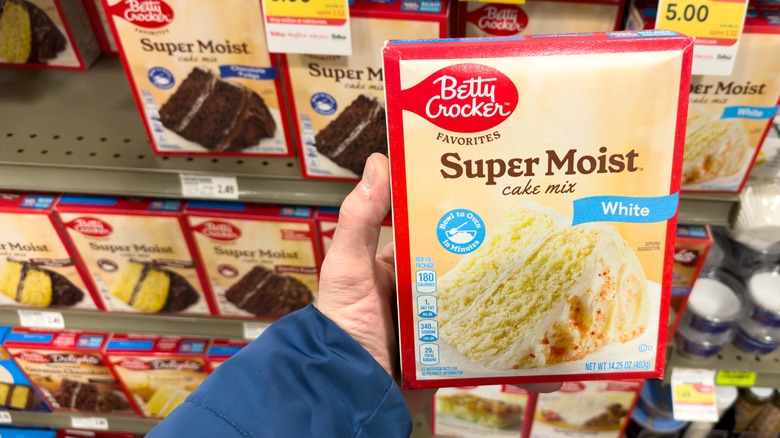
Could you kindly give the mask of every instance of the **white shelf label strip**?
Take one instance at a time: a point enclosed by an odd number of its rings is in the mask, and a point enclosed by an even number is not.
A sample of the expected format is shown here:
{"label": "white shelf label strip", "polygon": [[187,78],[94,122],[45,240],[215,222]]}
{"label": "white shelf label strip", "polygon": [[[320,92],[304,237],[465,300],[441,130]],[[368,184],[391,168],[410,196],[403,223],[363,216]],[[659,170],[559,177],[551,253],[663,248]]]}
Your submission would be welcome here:
{"label": "white shelf label strip", "polygon": [[239,198],[239,191],[236,177],[228,176],[214,176],[186,174],[180,174],[182,196],[186,198],[228,199],[235,200]]}
{"label": "white shelf label strip", "polygon": [[34,328],[65,329],[64,316],[59,312],[22,310],[18,310],[19,319],[21,327]]}
{"label": "white shelf label strip", "polygon": [[13,422],[12,419],[10,412],[6,411],[0,411],[0,424],[9,424]]}
{"label": "white shelf label strip", "polygon": [[109,430],[109,424],[108,419],[100,417],[71,417],[71,426],[75,428],[83,429],[102,430]]}

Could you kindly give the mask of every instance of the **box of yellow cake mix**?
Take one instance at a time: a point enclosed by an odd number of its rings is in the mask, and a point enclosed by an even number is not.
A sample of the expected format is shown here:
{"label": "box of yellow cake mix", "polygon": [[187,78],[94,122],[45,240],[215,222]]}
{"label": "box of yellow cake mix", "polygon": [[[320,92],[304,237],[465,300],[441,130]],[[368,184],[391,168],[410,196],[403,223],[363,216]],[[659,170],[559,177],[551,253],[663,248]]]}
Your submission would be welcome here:
{"label": "box of yellow cake mix", "polygon": [[133,409],[105,359],[103,352],[109,335],[105,333],[67,330],[62,331],[38,329],[14,328],[4,341],[4,346],[18,365],[36,386],[51,409],[57,411],[133,414]]}
{"label": "box of yellow cake mix", "polygon": [[63,239],[62,231],[53,216],[53,206],[57,197],[50,195],[19,193],[0,193],[0,305],[45,308],[67,308],[89,310],[95,310],[99,307],[86,286],[74,255]]}
{"label": "box of yellow cake mix", "polygon": [[[322,251],[323,260],[328,251],[332,242],[338,222],[339,212],[339,208],[335,207],[321,207],[317,210],[316,217],[317,229],[319,237],[320,246]],[[392,218],[389,214],[381,224],[379,239],[377,249],[377,253],[381,252],[386,245],[390,244],[393,240]]]}
{"label": "box of yellow cake mix", "polygon": [[599,381],[566,382],[560,390],[554,393],[537,394],[529,436],[531,438],[574,438],[578,437],[617,438],[623,437],[643,384],[643,380],[609,380]]}
{"label": "box of yellow cake mix", "polygon": [[189,236],[184,232],[183,203],[177,200],[158,200],[69,195],[60,197],[55,209],[69,239],[79,256],[92,288],[100,295],[109,311],[128,312],[193,314],[210,314],[211,301],[205,293],[199,277],[198,267]]}
{"label": "box of yellow cake mix", "polygon": [[186,399],[188,395],[198,387],[208,374],[206,367],[206,353],[209,341],[202,338],[158,336],[154,335],[113,334],[106,347],[106,357],[139,414],[151,418],[164,418]]}
{"label": "box of yellow cake mix", "polygon": [[282,102],[281,80],[275,57],[267,49],[260,0],[103,0],[103,4],[140,112],[155,154],[247,155],[285,157],[293,155],[285,108]]}
{"label": "box of yellow cake mix", "polygon": [[203,267],[204,278],[212,293],[218,316],[251,317],[275,320],[315,302],[318,289],[319,250],[316,240],[313,211],[310,207],[288,207],[231,202],[189,201],[185,213],[190,234],[194,242]]}
{"label": "box of yellow cake mix", "polygon": [[485,386],[475,386],[444,388],[438,391],[433,400],[431,430],[435,436],[457,437],[504,438],[517,438],[525,436],[524,432],[530,427],[530,416],[533,411],[533,394],[526,390],[510,385],[489,385]]}
{"label": "box of yellow cake mix", "polygon": [[388,43],[384,48],[403,385],[409,388],[662,376],[664,360],[666,328],[671,283],[679,187],[693,39],[663,30],[567,35]]}
{"label": "box of yellow cake mix", "polygon": [[207,371],[212,372],[218,367],[250,343],[250,341],[246,340],[214,339],[210,344],[207,357]]}

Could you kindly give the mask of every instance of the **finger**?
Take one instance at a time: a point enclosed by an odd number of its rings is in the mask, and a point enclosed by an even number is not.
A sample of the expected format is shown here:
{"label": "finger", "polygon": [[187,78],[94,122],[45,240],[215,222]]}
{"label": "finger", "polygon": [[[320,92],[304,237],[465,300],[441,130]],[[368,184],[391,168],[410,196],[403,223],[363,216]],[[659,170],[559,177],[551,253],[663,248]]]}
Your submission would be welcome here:
{"label": "finger", "polygon": [[550,382],[548,383],[538,383],[524,384],[512,385],[520,388],[525,389],[532,392],[541,393],[549,393],[558,391],[561,387],[563,383],[557,382]]}
{"label": "finger", "polygon": [[385,263],[394,268],[395,267],[394,258],[394,244],[395,243],[391,242],[385,245],[385,246],[377,257],[381,261]]}
{"label": "finger", "polygon": [[328,257],[345,264],[354,263],[364,263],[368,260],[374,260],[376,255],[381,224],[389,212],[390,206],[390,189],[388,161],[385,156],[375,153],[370,156],[366,163],[362,179],[346,198],[341,206],[337,225],[331,246],[328,252]]}

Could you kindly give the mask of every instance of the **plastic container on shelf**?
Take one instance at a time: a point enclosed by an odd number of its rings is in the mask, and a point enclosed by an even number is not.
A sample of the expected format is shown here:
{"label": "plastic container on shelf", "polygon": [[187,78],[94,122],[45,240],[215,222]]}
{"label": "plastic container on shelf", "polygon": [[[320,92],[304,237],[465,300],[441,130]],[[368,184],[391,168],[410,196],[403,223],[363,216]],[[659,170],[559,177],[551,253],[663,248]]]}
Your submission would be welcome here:
{"label": "plastic container on shelf", "polygon": [[749,318],[744,318],[738,325],[733,342],[735,345],[746,352],[758,355],[765,355],[774,352],[780,345],[780,329],[774,329],[764,326]]}
{"label": "plastic container on shelf", "polygon": [[746,281],[747,288],[748,314],[751,319],[757,323],[768,328],[780,330],[780,265],[773,265],[758,268],[750,275]]}
{"label": "plastic container on shelf", "polygon": [[735,332],[732,328],[725,332],[716,334],[699,332],[686,325],[680,325],[675,334],[675,348],[678,353],[686,358],[698,360],[706,360],[718,354],[724,345],[732,341]]}
{"label": "plastic container on shelf", "polygon": [[702,274],[694,285],[688,300],[681,322],[681,328],[684,326],[705,334],[719,335],[729,332],[743,313],[743,306],[741,296],[743,289],[738,280],[723,270],[714,269]]}
{"label": "plastic container on shelf", "polygon": [[770,433],[776,434],[780,433],[780,393],[776,390],[775,390],[770,401],[764,405],[758,414],[748,426],[747,431],[751,432]]}
{"label": "plastic container on shelf", "polygon": [[773,392],[773,388],[751,387],[749,388],[740,388],[738,391],[739,394],[734,406],[735,416],[735,420],[733,432],[736,434],[746,430],[753,420],[768,402],[772,396]]}

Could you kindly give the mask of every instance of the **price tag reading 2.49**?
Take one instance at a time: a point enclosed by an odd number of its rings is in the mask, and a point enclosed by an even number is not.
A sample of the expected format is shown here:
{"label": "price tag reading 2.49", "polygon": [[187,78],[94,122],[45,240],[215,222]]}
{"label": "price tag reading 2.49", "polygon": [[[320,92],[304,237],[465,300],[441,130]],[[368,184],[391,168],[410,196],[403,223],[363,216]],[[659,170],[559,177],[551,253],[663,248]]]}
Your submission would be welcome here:
{"label": "price tag reading 2.49", "polygon": [[730,75],[736,58],[739,39],[743,27],[747,5],[746,0],[662,0],[659,4],[656,28],[671,30],[690,36],[696,37],[692,74]]}
{"label": "price tag reading 2.49", "polygon": [[268,48],[270,52],[281,53],[295,53],[337,55],[351,55],[351,38],[347,0],[263,0],[263,8]]}

